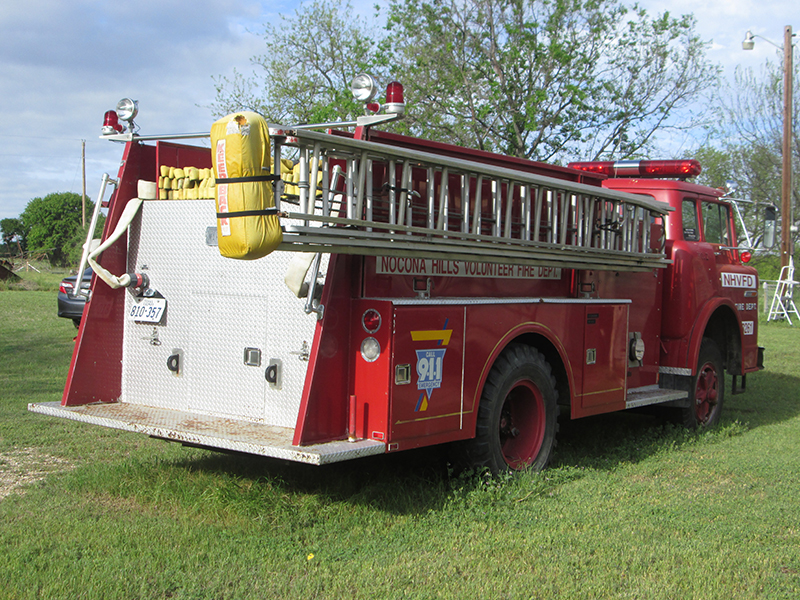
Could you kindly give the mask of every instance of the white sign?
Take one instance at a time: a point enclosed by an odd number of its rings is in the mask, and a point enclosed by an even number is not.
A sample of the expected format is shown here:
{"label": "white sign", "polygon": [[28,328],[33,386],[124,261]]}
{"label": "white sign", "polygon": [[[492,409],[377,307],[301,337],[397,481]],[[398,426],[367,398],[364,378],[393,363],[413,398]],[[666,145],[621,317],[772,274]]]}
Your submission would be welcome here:
{"label": "white sign", "polygon": [[416,275],[460,277],[487,278],[524,279],[543,279],[556,280],[561,279],[561,269],[555,267],[520,265],[514,265],[456,260],[432,259],[385,256],[376,258],[376,274]]}
{"label": "white sign", "polygon": [[722,282],[722,287],[756,289],[756,276],[749,274],[722,272],[721,274]]}
{"label": "white sign", "polygon": [[754,321],[742,321],[743,333],[745,335],[753,335],[754,333]]}

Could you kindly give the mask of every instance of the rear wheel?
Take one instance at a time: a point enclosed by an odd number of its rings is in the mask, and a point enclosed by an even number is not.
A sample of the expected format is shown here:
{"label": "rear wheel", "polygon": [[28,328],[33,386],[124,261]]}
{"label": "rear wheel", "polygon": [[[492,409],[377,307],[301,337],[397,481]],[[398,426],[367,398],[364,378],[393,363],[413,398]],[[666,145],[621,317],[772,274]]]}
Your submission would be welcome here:
{"label": "rear wheel", "polygon": [[724,396],[724,376],[722,355],[716,343],[710,338],[703,338],[700,349],[698,361],[698,369],[693,381],[693,392],[690,397],[691,402],[689,407],[682,410],[682,420],[685,427],[692,429],[699,427],[712,427],[718,423],[722,408]]}
{"label": "rear wheel", "polygon": [[508,347],[498,358],[488,376],[482,395],[477,418],[476,437],[465,444],[468,466],[477,469],[487,468],[493,475],[509,470],[542,469],[549,463],[555,444],[558,411],[556,384],[549,364],[537,350],[525,345],[514,344]]}

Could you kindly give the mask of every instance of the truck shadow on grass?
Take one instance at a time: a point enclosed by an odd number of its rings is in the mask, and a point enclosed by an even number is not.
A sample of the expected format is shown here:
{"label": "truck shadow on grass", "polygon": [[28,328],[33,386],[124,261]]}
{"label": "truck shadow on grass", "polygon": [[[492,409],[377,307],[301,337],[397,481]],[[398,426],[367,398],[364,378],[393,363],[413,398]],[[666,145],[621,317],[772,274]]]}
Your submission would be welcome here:
{"label": "truck shadow on grass", "polygon": [[[487,477],[478,474],[458,475],[449,467],[447,447],[433,447],[371,457],[319,467],[233,453],[210,452],[177,461],[176,467],[221,478],[233,478],[248,487],[266,485],[282,494],[296,497],[309,495],[324,503],[363,505],[393,514],[422,514],[443,509],[457,497],[487,487]],[[795,400],[800,383],[800,378],[785,375],[764,373],[751,376],[746,393],[733,396],[728,391],[721,423],[712,430],[688,431],[659,417],[629,412],[607,414],[573,421],[562,417],[558,446],[549,470],[541,474],[523,475],[521,483],[513,480],[495,481],[490,485],[517,486],[522,494],[531,489],[542,490],[580,478],[593,471],[613,471],[623,466],[637,463],[659,454],[676,451],[689,444],[708,444],[745,434],[749,430],[789,420],[800,415],[800,403]]]}
{"label": "truck shadow on grass", "polygon": [[344,503],[369,506],[393,514],[421,514],[442,508],[447,501],[450,484],[446,447],[434,447],[391,454],[374,456],[321,466],[317,466],[243,454],[211,451],[195,458],[178,461],[177,467],[225,479],[232,478],[247,486],[264,486],[278,490],[284,498],[314,497],[316,501],[326,504]]}
{"label": "truck shadow on grass", "polygon": [[736,436],[756,428],[787,421],[800,415],[800,404],[797,400],[800,378],[779,373],[763,372],[749,375],[746,393],[732,395],[730,389],[731,377],[726,377],[726,392],[720,424],[712,429],[689,431],[670,422],[663,413],[658,415],[638,413],[633,411],[607,414],[572,421],[562,418],[559,436],[559,447],[552,465],[557,466],[571,465],[583,468],[612,470],[625,463],[635,463],[671,448],[678,448],[688,444]]}

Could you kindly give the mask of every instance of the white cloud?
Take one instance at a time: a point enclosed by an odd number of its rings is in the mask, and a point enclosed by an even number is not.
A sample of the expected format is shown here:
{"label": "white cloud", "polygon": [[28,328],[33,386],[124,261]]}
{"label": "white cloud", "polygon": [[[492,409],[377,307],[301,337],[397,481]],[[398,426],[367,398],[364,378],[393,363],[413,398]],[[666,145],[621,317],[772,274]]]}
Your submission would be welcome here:
{"label": "white cloud", "polygon": [[4,3],[0,9],[0,85],[4,91],[0,99],[0,218],[18,216],[30,199],[58,191],[81,191],[80,161],[81,139],[86,140],[87,170],[87,194],[95,198],[102,173],[106,171],[115,177],[121,154],[121,146],[98,139],[104,111],[113,108],[119,98],[130,96],[140,101],[140,115],[137,121],[145,132],[208,131],[213,118],[206,107],[215,98],[212,76],[231,73],[234,66],[247,66],[250,57],[260,51],[261,39],[245,30],[251,23],[257,32],[265,15],[259,3],[236,0],[196,0],[190,4],[173,0],[140,0],[132,11],[127,4],[91,1],[29,0],[25,3]]}
{"label": "white cloud", "polygon": [[[140,101],[139,123],[143,133],[190,132],[209,130],[213,118],[206,107],[214,100],[213,76],[231,74],[234,67],[247,72],[250,57],[260,53],[263,45],[259,35],[265,22],[279,23],[278,14],[292,15],[297,1],[265,2],[261,0],[140,0],[134,4],[102,0],[31,0],[0,3],[0,157],[0,218],[17,217],[31,198],[59,191],[81,191],[80,160],[81,140],[86,139],[87,167],[87,193],[94,199],[103,171],[115,176],[123,147],[98,139],[104,111],[113,108],[117,100],[128,95]],[[784,27],[798,14],[794,0],[709,0],[703,3],[685,0],[644,0],[641,4],[651,13],[668,10],[674,15],[693,12],[697,19],[697,29],[705,40],[714,40],[708,55],[731,75],[736,65],[759,67],[767,58],[775,58],[775,48],[758,40],[754,52],[741,51],[741,42],[747,29],[781,44]],[[374,12],[372,0],[353,0],[354,11],[370,20]]]}

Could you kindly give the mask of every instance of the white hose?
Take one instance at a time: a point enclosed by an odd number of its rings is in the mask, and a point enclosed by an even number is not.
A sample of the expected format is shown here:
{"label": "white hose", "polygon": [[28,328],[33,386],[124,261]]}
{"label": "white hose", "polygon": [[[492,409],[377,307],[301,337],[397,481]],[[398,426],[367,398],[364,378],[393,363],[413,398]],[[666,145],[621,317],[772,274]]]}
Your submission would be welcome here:
{"label": "white hose", "polygon": [[143,201],[137,197],[128,202],[113,232],[104,242],[95,248],[92,247],[100,240],[93,240],[89,245],[88,261],[97,275],[101,279],[114,289],[127,286],[131,283],[130,276],[126,273],[118,277],[112,274],[101,266],[94,260],[97,256],[114,243],[124,234],[135,217]]}

